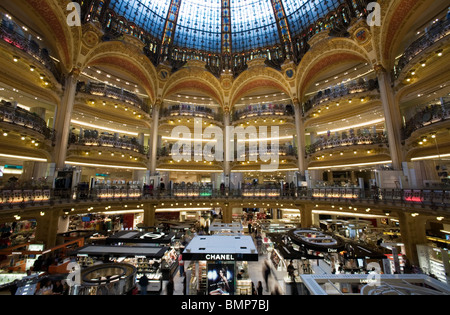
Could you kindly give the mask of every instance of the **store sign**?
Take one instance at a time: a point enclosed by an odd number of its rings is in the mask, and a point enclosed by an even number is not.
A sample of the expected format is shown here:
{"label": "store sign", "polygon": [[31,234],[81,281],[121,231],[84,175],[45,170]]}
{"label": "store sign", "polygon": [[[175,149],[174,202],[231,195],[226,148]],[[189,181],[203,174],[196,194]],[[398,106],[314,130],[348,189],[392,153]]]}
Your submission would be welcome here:
{"label": "store sign", "polygon": [[235,259],[234,255],[230,254],[206,254],[205,258],[209,261],[234,261]]}

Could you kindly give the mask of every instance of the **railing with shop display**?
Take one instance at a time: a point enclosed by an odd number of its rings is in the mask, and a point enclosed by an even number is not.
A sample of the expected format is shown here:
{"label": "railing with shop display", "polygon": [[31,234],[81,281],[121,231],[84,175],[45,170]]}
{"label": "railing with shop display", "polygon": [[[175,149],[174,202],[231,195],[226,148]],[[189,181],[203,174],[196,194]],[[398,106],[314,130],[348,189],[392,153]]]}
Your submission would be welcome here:
{"label": "railing with shop display", "polygon": [[31,37],[31,34],[27,39],[22,29],[16,24],[10,21],[7,25],[4,21],[10,20],[4,16],[1,12],[0,17],[3,17],[3,21],[0,25],[0,39],[13,46],[31,57],[40,63],[53,74],[53,75],[58,82],[62,82],[63,76],[58,70],[47,49],[45,48],[41,48],[37,41],[40,39],[35,39]]}
{"label": "railing with shop display", "polygon": [[292,105],[278,104],[262,104],[258,105],[251,105],[244,108],[236,110],[233,114],[233,121],[237,121],[247,119],[251,119],[267,117],[275,116],[282,117],[293,117],[294,113],[294,109],[293,109]]}
{"label": "railing with shop display", "polygon": [[[96,131],[84,130],[86,136],[82,138],[72,133],[70,135],[69,140],[69,144],[85,146],[89,147],[106,148],[111,148],[124,150],[139,153],[144,155],[148,155],[150,149],[138,143],[136,138],[118,138],[112,135],[102,135],[98,136],[98,132]],[[92,136],[95,131],[97,136]]]}
{"label": "railing with shop display", "polygon": [[166,119],[175,118],[173,119],[185,117],[191,118],[189,117],[197,118],[208,119],[216,121],[221,122],[223,117],[220,113],[216,112],[212,109],[205,106],[181,104],[182,105],[174,105],[162,110],[161,118],[168,118]]}
{"label": "railing with shop display", "polygon": [[444,121],[450,119],[450,100],[448,99],[443,103],[439,104],[431,103],[419,112],[415,114],[412,118],[408,120],[404,127],[402,127],[402,139],[405,140],[409,138],[414,132],[422,128]]}
{"label": "railing with shop display", "polygon": [[392,74],[394,79],[398,79],[402,73],[409,63],[423,52],[437,43],[443,39],[450,35],[450,19],[446,18],[438,21],[434,21],[432,26],[423,33],[423,35],[416,40],[407,48],[403,54],[399,59],[396,66],[395,66]]}
{"label": "railing with shop display", "polygon": [[87,83],[89,84],[79,83],[77,87],[77,92],[83,93],[91,95],[104,97],[124,102],[134,107],[143,111],[148,114],[150,113],[150,107],[137,95],[127,90],[118,88],[102,83],[92,82]]}
{"label": "railing with shop display", "polygon": [[0,122],[22,127],[28,129],[35,131],[43,135],[48,140],[53,138],[54,131],[47,127],[47,125],[45,121],[37,115],[19,107],[14,107],[11,103],[2,101],[0,104]]}
{"label": "railing with shop display", "polygon": [[321,139],[313,144],[306,147],[306,153],[309,155],[325,150],[330,149],[340,148],[354,146],[367,145],[371,145],[388,144],[388,140],[386,136],[380,132],[376,134],[370,134],[358,136],[351,136],[347,138],[342,139],[331,137],[327,139]]}
{"label": "railing with shop display", "polygon": [[78,190],[80,189],[62,191],[57,189],[49,190],[0,190],[0,207],[14,207],[19,206],[23,207],[32,205],[39,206],[47,204],[81,201],[90,202],[133,200],[139,201],[172,199],[177,200],[182,200],[195,198],[207,200],[217,198],[231,201],[245,198],[249,200],[262,200],[311,201],[356,202],[364,202],[372,204],[380,203],[405,204],[435,207],[445,207],[450,206],[450,189],[369,189],[337,187],[321,188],[289,188],[285,189],[273,188],[247,187],[238,190],[203,188],[179,188],[171,190],[130,188],[113,188]]}
{"label": "railing with shop display", "polygon": [[354,81],[350,83],[344,83],[331,87],[319,92],[303,104],[303,114],[305,115],[311,110],[316,107],[326,103],[350,96],[357,98],[363,97],[365,93],[377,90],[379,86],[377,79],[371,79],[365,80],[361,78],[357,81]]}

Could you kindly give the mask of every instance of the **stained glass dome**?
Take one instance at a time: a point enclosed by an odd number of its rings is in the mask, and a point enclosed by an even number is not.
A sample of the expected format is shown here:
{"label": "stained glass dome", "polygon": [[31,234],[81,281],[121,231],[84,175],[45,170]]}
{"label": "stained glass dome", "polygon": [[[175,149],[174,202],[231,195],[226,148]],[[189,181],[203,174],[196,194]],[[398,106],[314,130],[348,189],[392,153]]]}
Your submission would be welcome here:
{"label": "stained glass dome", "polygon": [[346,1],[308,0],[126,0],[111,0],[108,7],[119,16],[134,24],[154,37],[174,46],[218,53],[228,52],[235,53],[261,47],[266,47],[282,43],[299,34],[320,19],[325,17],[331,12],[335,11]]}

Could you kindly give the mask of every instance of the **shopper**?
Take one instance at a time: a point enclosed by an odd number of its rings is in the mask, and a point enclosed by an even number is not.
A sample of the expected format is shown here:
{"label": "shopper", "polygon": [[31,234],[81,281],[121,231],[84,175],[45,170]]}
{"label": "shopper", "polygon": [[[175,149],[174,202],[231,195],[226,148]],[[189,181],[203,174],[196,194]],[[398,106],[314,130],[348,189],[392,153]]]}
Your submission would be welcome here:
{"label": "shopper", "polygon": [[182,258],[182,254],[180,254],[178,258],[178,262],[180,271],[180,277],[183,277],[184,275],[184,262]]}
{"label": "shopper", "polygon": [[290,263],[287,268],[288,274],[289,277],[291,278],[295,278],[295,277],[294,273],[296,269],[295,268],[293,265],[293,260],[291,260]]}
{"label": "shopper", "polygon": [[174,291],[175,287],[173,277],[170,277],[169,281],[166,287],[166,291],[167,295],[174,295]]}
{"label": "shopper", "polygon": [[147,287],[149,283],[149,281],[146,275],[145,274],[139,279],[139,283],[141,290],[140,289],[141,295],[147,295]]}
{"label": "shopper", "polygon": [[55,295],[63,295],[64,291],[64,287],[61,281],[59,280],[57,280],[54,285],[52,291],[54,296]]}
{"label": "shopper", "polygon": [[263,286],[261,281],[258,281],[257,291],[257,295],[263,295]]}
{"label": "shopper", "polygon": [[269,263],[266,258],[264,263],[263,270],[263,275],[266,286],[266,290],[268,293],[269,289],[268,285],[269,279],[269,277],[271,273],[271,271]]}

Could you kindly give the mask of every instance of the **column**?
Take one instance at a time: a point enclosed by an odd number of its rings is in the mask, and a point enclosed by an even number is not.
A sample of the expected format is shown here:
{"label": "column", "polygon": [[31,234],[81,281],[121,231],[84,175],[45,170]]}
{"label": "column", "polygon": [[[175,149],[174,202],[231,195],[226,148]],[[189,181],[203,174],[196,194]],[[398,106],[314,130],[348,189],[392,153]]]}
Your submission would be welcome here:
{"label": "column", "polygon": [[299,101],[294,99],[295,120],[297,137],[298,159],[298,166],[300,174],[304,176],[307,169],[307,165],[305,157],[306,146],[305,145],[305,129],[303,120],[301,107]]}
{"label": "column", "polygon": [[151,203],[145,203],[144,206],[144,218],[143,223],[145,227],[151,227],[156,225],[156,208],[157,204]]}
{"label": "column", "polygon": [[150,153],[151,153],[150,160],[150,175],[152,176],[156,175],[157,158],[158,144],[158,135],[159,123],[160,111],[162,106],[162,102],[158,99],[153,107],[153,111],[152,118],[153,118],[151,135],[150,144],[151,144]]}
{"label": "column", "polygon": [[300,207],[301,219],[301,227],[304,228],[309,228],[313,226],[313,216],[312,211],[313,207],[310,205],[305,204]]}
{"label": "column", "polygon": [[75,69],[67,76],[65,84],[63,97],[60,106],[56,109],[55,122],[56,139],[54,155],[54,161],[56,164],[56,169],[63,169],[65,165],[65,161],[67,152],[67,145],[69,137],[71,118],[75,99],[77,84],[77,79],[80,73],[79,69]]}
{"label": "column", "polygon": [[230,140],[232,139],[227,139],[227,134],[226,132],[227,128],[231,126],[230,119],[230,111],[226,109],[224,112],[224,147],[223,145],[224,153],[224,163],[223,161],[224,169],[224,179],[225,185],[228,189],[230,186],[230,176],[231,172],[230,165],[230,161],[227,160],[226,151],[227,153],[230,145]]}
{"label": "column", "polygon": [[391,85],[391,79],[389,74],[381,65],[376,65],[375,70],[377,74],[379,85],[380,93],[385,119],[385,124],[388,137],[389,147],[393,168],[398,171],[401,170],[401,166],[403,159],[401,136],[402,119],[399,107],[396,101],[393,89]]}
{"label": "column", "polygon": [[407,257],[412,265],[419,266],[419,261],[417,249],[417,245],[426,245],[428,242],[426,235],[426,218],[420,215],[413,218],[410,213],[400,212],[399,211],[398,215],[402,240],[404,244],[405,248],[405,252]]}
{"label": "column", "polygon": [[59,224],[60,210],[54,209],[46,211],[44,216],[40,216],[36,218],[37,223],[36,228],[36,234],[35,241],[39,243],[43,243],[45,245],[45,249],[49,249],[56,246],[57,236]]}
{"label": "column", "polygon": [[222,223],[224,223],[228,224],[232,223],[232,210],[233,208],[227,203],[226,202],[222,208]]}

